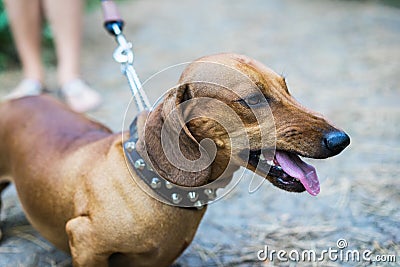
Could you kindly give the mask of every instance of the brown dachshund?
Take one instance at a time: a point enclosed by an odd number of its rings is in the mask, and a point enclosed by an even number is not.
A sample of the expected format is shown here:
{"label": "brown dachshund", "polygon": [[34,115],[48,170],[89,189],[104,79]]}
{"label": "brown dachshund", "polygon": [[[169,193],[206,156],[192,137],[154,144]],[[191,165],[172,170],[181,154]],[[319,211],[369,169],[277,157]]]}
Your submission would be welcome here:
{"label": "brown dachshund", "polygon": [[[74,266],[108,266],[109,262],[118,266],[170,266],[192,241],[206,208],[200,209],[178,207],[164,203],[141,188],[150,188],[126,163],[121,133],[115,134],[102,125],[72,111],[48,95],[23,98],[6,102],[0,106],[0,190],[10,181],[14,183],[24,210],[33,227],[57,247],[71,253]],[[179,85],[169,91],[162,102],[149,113],[141,113],[137,118],[138,139],[135,149],[160,176],[175,184],[187,187],[199,187],[220,179],[229,179],[239,167],[243,166],[268,179],[272,184],[287,191],[302,192],[306,190],[314,196],[320,191],[316,170],[298,157],[327,158],[340,153],[350,142],[349,137],[342,131],[335,128],[321,116],[308,110],[296,102],[291,96],[283,78],[261,64],[244,56],[232,54],[222,54],[202,58],[188,66],[181,77]],[[189,163],[179,166],[179,157],[169,151],[178,148]],[[204,157],[207,164],[189,164]]]}

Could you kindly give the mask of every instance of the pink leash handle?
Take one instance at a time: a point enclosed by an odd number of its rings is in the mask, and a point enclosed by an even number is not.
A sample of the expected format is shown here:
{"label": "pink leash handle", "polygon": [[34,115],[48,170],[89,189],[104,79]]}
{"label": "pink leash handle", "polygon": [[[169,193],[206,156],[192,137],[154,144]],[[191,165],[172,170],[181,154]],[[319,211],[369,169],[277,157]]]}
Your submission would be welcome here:
{"label": "pink leash handle", "polygon": [[122,33],[123,25],[124,27],[124,22],[120,16],[116,5],[114,1],[112,0],[101,0],[103,14],[104,22],[104,26],[107,31],[111,34],[115,36],[116,36]]}

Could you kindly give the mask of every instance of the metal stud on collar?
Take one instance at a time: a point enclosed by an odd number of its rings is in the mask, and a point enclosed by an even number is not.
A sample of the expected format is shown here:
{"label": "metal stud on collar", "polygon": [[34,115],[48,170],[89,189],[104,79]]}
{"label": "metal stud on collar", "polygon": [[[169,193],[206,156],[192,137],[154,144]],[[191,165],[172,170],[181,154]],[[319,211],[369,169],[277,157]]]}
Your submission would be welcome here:
{"label": "metal stud on collar", "polygon": [[206,188],[204,191],[204,193],[208,196],[209,200],[213,200],[216,199],[216,194],[215,190],[210,188]]}
{"label": "metal stud on collar", "polygon": [[177,193],[173,193],[171,196],[172,198],[172,202],[175,204],[179,204],[182,200],[182,196]]}
{"label": "metal stud on collar", "polygon": [[189,192],[187,195],[188,199],[192,202],[194,202],[198,199],[198,195],[197,193],[192,191],[193,192]]}
{"label": "metal stud on collar", "polygon": [[125,148],[128,152],[132,152],[136,147],[136,143],[134,142],[126,142],[125,144]]}
{"label": "metal stud on collar", "polygon": [[139,159],[135,161],[134,165],[135,169],[142,170],[143,170],[146,165],[143,159]]}
{"label": "metal stud on collar", "polygon": [[168,189],[172,189],[173,188],[173,184],[171,182],[167,181],[165,183],[165,187]]}
{"label": "metal stud on collar", "polygon": [[199,200],[195,202],[194,205],[198,210],[202,209],[203,208],[205,203],[203,202],[205,201]]}
{"label": "metal stud on collar", "polygon": [[161,182],[159,178],[155,177],[154,177],[151,182],[150,185],[153,189],[159,189],[161,186]]}

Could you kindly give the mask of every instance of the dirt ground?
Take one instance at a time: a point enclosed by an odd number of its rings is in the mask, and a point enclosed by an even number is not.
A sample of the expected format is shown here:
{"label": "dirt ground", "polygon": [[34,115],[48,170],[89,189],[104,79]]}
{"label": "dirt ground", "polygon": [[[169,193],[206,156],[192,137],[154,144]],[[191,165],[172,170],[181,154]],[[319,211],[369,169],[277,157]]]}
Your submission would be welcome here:
{"label": "dirt ground", "polygon": [[[227,197],[210,206],[192,244],[174,265],[183,267],[208,266],[343,266],[400,266],[400,56],[400,9],[380,4],[374,1],[272,0],[230,1],[226,0],[206,1],[123,1],[119,7],[126,22],[125,35],[134,42],[136,56],[135,66],[143,81],[155,73],[172,65],[193,60],[201,56],[218,52],[237,52],[253,57],[286,76],[292,94],[305,105],[324,114],[337,125],[345,129],[351,137],[351,145],[340,155],[327,160],[307,160],[317,167],[321,183],[321,193],[315,198],[306,193],[298,194],[284,192],[266,182],[254,193],[249,193],[250,180],[245,177]],[[100,12],[93,12],[86,17],[82,65],[85,79],[103,94],[105,102],[101,108],[89,114],[117,131],[132,120],[134,110],[123,120],[130,96],[127,85],[111,55],[116,44],[103,30]],[[3,195],[4,204],[1,214],[1,225],[4,235],[0,243],[0,266],[71,266],[70,258],[47,242],[29,225],[20,207],[14,188],[10,187]],[[314,250],[319,254],[326,249],[338,249],[338,239],[346,239],[347,247],[342,250],[371,251],[373,257],[379,255],[396,255],[396,263],[379,263],[327,259],[323,262],[304,262],[272,260],[258,261],[257,254],[261,249],[293,251]],[[175,82],[179,68],[174,68],[165,75],[158,75],[144,86],[153,102]],[[4,95],[22,78],[19,70],[0,73],[0,96]],[[56,89],[55,69],[49,69],[48,84],[51,89]]]}

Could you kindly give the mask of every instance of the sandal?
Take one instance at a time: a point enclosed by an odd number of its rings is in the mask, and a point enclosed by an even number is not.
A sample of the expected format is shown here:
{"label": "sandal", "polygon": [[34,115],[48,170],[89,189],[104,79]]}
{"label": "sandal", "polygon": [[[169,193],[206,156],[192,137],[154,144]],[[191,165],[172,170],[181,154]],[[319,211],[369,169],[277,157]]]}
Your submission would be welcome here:
{"label": "sandal", "polygon": [[61,93],[66,102],[70,108],[76,112],[81,113],[97,108],[102,103],[102,99],[99,93],[94,90],[88,86],[85,82],[80,79],[75,79],[63,85],[61,89]]}
{"label": "sandal", "polygon": [[23,79],[14,90],[4,97],[3,98],[4,100],[8,100],[15,99],[27,96],[31,96],[40,95],[44,90],[42,83],[36,80],[32,79]]}

